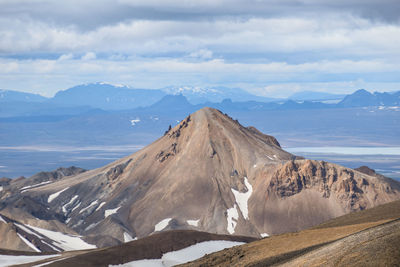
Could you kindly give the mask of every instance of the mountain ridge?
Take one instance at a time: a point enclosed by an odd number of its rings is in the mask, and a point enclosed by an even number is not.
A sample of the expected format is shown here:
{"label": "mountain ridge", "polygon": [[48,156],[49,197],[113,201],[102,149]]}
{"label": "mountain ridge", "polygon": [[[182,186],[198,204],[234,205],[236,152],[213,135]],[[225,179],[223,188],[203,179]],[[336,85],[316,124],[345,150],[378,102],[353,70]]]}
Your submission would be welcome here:
{"label": "mountain ridge", "polygon": [[135,153],[100,168],[65,177],[59,180],[33,188],[25,193],[19,187],[11,190],[17,193],[10,197],[10,189],[6,187],[0,194],[0,198],[9,214],[17,212],[24,203],[31,203],[27,207],[36,207],[41,211],[36,213],[39,219],[49,216],[86,237],[99,246],[112,245],[92,236],[101,233],[113,240],[124,241],[126,235],[140,238],[161,231],[176,229],[192,229],[223,234],[236,234],[256,237],[304,229],[334,217],[354,211],[371,207],[400,198],[400,184],[384,177],[372,176],[334,164],[304,159],[282,150],[274,137],[263,134],[251,127],[247,128],[220,111],[210,108],[204,108],[190,115],[150,145]]}

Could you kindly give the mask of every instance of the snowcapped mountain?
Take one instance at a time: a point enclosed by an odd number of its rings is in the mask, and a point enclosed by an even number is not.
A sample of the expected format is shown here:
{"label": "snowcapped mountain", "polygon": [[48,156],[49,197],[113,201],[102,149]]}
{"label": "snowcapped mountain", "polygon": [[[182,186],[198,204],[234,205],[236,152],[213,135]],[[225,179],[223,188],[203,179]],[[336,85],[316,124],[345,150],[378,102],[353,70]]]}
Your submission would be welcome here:
{"label": "snowcapped mountain", "polygon": [[191,104],[199,104],[207,102],[220,102],[226,99],[230,99],[233,101],[254,101],[267,102],[276,101],[277,99],[258,96],[252,94],[242,89],[238,88],[216,87],[207,87],[185,86],[172,86],[161,89],[168,94],[172,94],[174,95],[181,94],[187,98]]}

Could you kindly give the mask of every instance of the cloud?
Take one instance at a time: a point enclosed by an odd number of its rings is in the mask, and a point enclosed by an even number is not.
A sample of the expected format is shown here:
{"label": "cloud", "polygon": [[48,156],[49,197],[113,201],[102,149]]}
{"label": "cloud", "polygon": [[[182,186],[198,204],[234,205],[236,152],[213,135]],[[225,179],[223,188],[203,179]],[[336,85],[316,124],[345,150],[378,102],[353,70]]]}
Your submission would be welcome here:
{"label": "cloud", "polygon": [[129,54],[155,56],[178,53],[195,55],[200,51],[228,57],[231,53],[244,55],[258,53],[262,55],[274,53],[276,57],[278,53],[306,53],[311,52],[320,58],[339,57],[345,58],[358,56],[363,57],[395,55],[399,55],[400,37],[400,25],[390,25],[378,23],[373,23],[365,19],[342,16],[315,19],[311,18],[293,18],[251,19],[242,21],[230,20],[191,22],[182,23],[175,21],[134,21],[105,26],[89,32],[82,32],[76,31],[72,28],[54,28],[53,26],[31,21],[24,22],[16,21],[11,28],[0,25],[0,52],[5,53],[34,53],[41,52],[65,54],[72,53],[85,53],[89,50],[97,53],[120,54]]}
{"label": "cloud", "polygon": [[211,59],[213,56],[213,52],[207,49],[200,49],[200,50],[193,52],[189,54],[189,57],[193,58],[206,59]]}
{"label": "cloud", "polygon": [[107,0],[74,0],[64,1],[42,0],[15,0],[11,1],[4,0],[0,2],[0,17],[29,18],[33,20],[64,27],[72,25],[82,31],[90,31],[108,25],[114,25],[131,20],[155,20],[174,21],[219,20],[226,17],[243,19],[254,18],[265,18],[288,17],[295,15],[299,17],[316,17],[325,16],[333,13],[338,14],[348,14],[363,17],[368,19],[399,23],[400,14],[399,10],[400,5],[398,0],[281,0],[201,0],[167,0],[163,1],[155,0],[121,0],[117,1]]}
{"label": "cloud", "polygon": [[96,54],[92,52],[88,52],[82,56],[81,59],[85,61],[96,59]]}
{"label": "cloud", "polygon": [[[16,61],[11,59],[0,60],[0,66],[14,66],[10,73],[10,67],[0,68],[0,88],[5,88],[25,90],[32,89],[32,83],[41,85],[40,90],[47,91],[46,95],[53,94],[57,91],[77,84],[102,80],[106,80],[112,83],[120,83],[139,88],[160,88],[170,85],[192,84],[201,86],[216,85],[222,85],[235,87],[240,86],[261,95],[267,93],[277,95],[303,89],[310,89],[310,83],[313,89],[322,90],[323,86],[319,88],[315,84],[334,84],[340,82],[346,82],[358,80],[362,77],[367,85],[373,83],[377,84],[374,79],[382,73],[385,75],[389,73],[384,83],[400,84],[398,80],[400,72],[400,63],[386,63],[378,61],[351,61],[347,60],[329,61],[321,61],[309,63],[291,64],[284,62],[256,63],[234,63],[225,61],[221,59],[214,59],[198,61],[188,61],[184,59],[157,59],[137,58],[123,61],[96,58],[88,61],[83,61],[78,58],[67,60],[20,60]],[[40,76],[34,74],[46,74],[46,76]],[[377,90],[381,88],[370,88]],[[329,79],[325,80],[328,74]],[[356,87],[348,86],[352,89]]]}
{"label": "cloud", "polygon": [[183,84],[204,85],[211,84],[239,86],[262,93],[269,90],[277,95],[280,82],[294,90],[304,88],[306,84],[348,82],[362,79],[371,84],[372,80],[387,84],[399,82],[400,50],[400,2],[396,0],[338,0],[334,1],[320,0],[162,0],[77,0],[63,1],[41,0],[0,0],[0,87],[12,89],[41,90],[50,95],[56,90],[80,83],[93,82],[106,79],[114,83],[125,83],[134,86],[157,88],[172,84]]}
{"label": "cloud", "polygon": [[67,53],[69,54],[64,54],[59,57],[58,60],[62,61],[63,60],[69,60],[73,59],[73,54],[71,53]]}

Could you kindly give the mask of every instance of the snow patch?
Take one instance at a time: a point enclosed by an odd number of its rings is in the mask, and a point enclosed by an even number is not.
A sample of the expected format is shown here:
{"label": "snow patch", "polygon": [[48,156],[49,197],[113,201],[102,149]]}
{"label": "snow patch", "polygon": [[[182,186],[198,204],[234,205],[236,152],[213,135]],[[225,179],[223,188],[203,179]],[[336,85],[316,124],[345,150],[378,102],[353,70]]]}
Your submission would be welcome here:
{"label": "snow patch", "polygon": [[34,262],[50,258],[55,257],[55,255],[37,256],[18,256],[4,255],[0,255],[0,265],[3,266],[9,266],[14,265],[27,263]]}
{"label": "snow patch", "polygon": [[131,234],[130,236],[127,232],[124,232],[123,237],[124,235],[124,241],[125,243],[128,242],[135,240],[137,240],[137,237],[133,238],[132,238]]}
{"label": "snow patch", "polygon": [[52,182],[53,181],[47,181],[37,184],[26,186],[20,189],[21,191],[21,193],[28,191],[28,189],[30,189],[38,187],[42,185],[48,184]]}
{"label": "snow patch", "polygon": [[3,187],[1,185],[0,188],[0,192],[3,191]]}
{"label": "snow patch", "polygon": [[130,121],[132,126],[134,126],[141,121],[140,118],[135,118],[137,119],[134,119]]}
{"label": "snow patch", "polygon": [[260,235],[262,238],[269,237],[269,234],[265,233],[261,233]]}
{"label": "snow patch", "polygon": [[80,201],[71,211],[72,212],[78,208],[80,207],[81,203]]}
{"label": "snow patch", "polygon": [[167,227],[169,223],[172,219],[173,218],[166,218],[155,225],[155,229],[154,232],[160,231]]}
{"label": "snow patch", "polygon": [[254,163],[253,168],[256,168],[258,166],[255,164]]}
{"label": "snow patch", "polygon": [[29,241],[20,234],[18,232],[17,234],[21,240],[25,243],[31,248],[35,251],[38,252],[42,252],[37,248]]}
{"label": "snow patch", "polygon": [[161,259],[166,263],[171,263],[175,265],[195,260],[202,257],[206,254],[208,254],[228,248],[235,246],[245,244],[242,242],[224,241],[220,240],[218,241],[209,241],[201,242],[183,249],[176,251],[165,253]]}
{"label": "snow patch", "polygon": [[117,213],[117,211],[122,207],[118,207],[114,209],[105,210],[104,213],[105,218],[106,218],[111,215]]}
{"label": "snow patch", "polygon": [[106,81],[102,82],[98,82],[98,84],[103,85],[109,85],[114,87],[123,88],[130,88],[129,86],[121,84],[116,84],[108,82],[104,82]]}
{"label": "snow patch", "polygon": [[77,250],[88,249],[92,249],[97,247],[95,246],[87,243],[81,239],[81,236],[65,234],[64,233],[48,230],[37,227],[26,225],[28,227],[43,235],[52,240],[53,240],[53,246],[54,245],[61,248],[66,251]]}
{"label": "snow patch", "polygon": [[187,222],[189,225],[197,227],[200,220],[200,219],[196,220],[187,220]]}
{"label": "snow patch", "polygon": [[7,223],[3,218],[0,214],[0,222]]}
{"label": "snow patch", "polygon": [[275,160],[273,158],[267,155],[266,156],[271,160]]}
{"label": "snow patch", "polygon": [[106,203],[107,202],[103,202],[96,208],[95,212],[101,209]]}
{"label": "snow patch", "polygon": [[68,204],[63,205],[62,210],[65,215],[68,211],[67,208],[74,203],[74,201],[80,196],[76,195],[67,203]]}
{"label": "snow patch", "polygon": [[82,209],[83,210],[80,210],[79,214],[80,214],[88,210],[94,206],[96,206],[98,202],[98,200],[96,200],[92,202],[87,207]]}
{"label": "snow patch", "polygon": [[233,234],[235,232],[235,228],[237,224],[237,221],[239,217],[237,209],[236,204],[234,204],[234,207],[227,210],[227,231],[231,234]]}
{"label": "snow patch", "polygon": [[97,226],[100,222],[96,222],[98,223],[93,223],[91,224],[87,227],[86,227],[84,231],[87,231],[92,229]]}
{"label": "snow patch", "polygon": [[232,188],[233,189],[231,189],[235,197],[236,203],[238,204],[239,208],[241,211],[244,218],[244,219],[248,220],[249,219],[248,214],[248,201],[251,196],[253,189],[251,185],[248,181],[247,177],[244,177],[244,182],[247,189],[247,192],[243,193],[240,192]]}
{"label": "snow patch", "polygon": [[69,187],[66,188],[61,190],[55,193],[51,194],[48,198],[48,203],[50,203],[56,198],[63,192],[69,189]]}
{"label": "snow patch", "polygon": [[218,240],[216,241],[207,241],[198,243],[180,250],[170,252],[163,254],[162,259],[150,259],[140,260],[134,261],[119,265],[110,265],[110,267],[116,266],[123,267],[157,267],[174,266],[180,264],[186,263],[200,258],[208,254],[212,253],[228,248],[235,246],[241,245],[246,243],[241,242],[227,241]]}

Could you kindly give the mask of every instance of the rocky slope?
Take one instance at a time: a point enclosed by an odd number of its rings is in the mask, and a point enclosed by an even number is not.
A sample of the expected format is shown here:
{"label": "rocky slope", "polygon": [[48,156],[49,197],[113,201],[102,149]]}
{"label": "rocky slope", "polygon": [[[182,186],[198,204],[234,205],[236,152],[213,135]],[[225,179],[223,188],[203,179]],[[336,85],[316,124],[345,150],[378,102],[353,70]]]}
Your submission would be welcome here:
{"label": "rocky slope", "polygon": [[226,115],[214,109],[204,108],[189,116],[155,142],[138,152],[101,168],[65,177],[24,190],[17,190],[11,185],[3,190],[0,195],[2,212],[7,211],[7,215],[11,216],[21,210],[43,220],[54,220],[79,233],[98,246],[104,246],[150,235],[155,232],[176,229],[192,229],[222,234],[244,235],[257,237],[303,229],[349,212],[368,208],[400,198],[400,184],[385,177],[370,175],[329,163],[303,159],[284,151],[274,137],[263,134],[252,127],[246,128]]}

